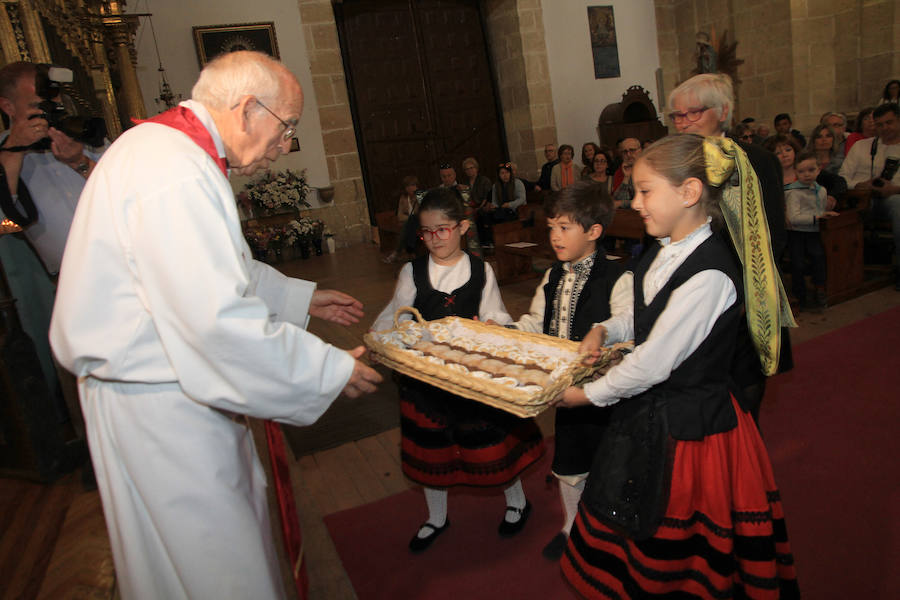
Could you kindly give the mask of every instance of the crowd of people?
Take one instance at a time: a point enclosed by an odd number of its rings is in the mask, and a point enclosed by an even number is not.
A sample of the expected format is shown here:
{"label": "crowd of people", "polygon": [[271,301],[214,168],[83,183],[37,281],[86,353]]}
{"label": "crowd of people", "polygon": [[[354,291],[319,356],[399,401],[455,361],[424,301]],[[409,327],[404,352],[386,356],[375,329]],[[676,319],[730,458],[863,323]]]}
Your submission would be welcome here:
{"label": "crowd of people", "polygon": [[[733,117],[734,97],[728,77],[706,74],[689,79],[670,92],[670,119],[678,133],[650,143],[629,137],[617,142],[615,152],[588,141],[577,164],[574,146],[548,144],[538,181],[523,181],[509,161],[498,165],[493,183],[472,156],[462,162],[463,180],[449,162],[439,165],[440,186],[422,193],[414,176],[403,179],[397,217],[405,220],[400,252],[418,238],[428,251],[400,268],[393,297],[371,328],[389,328],[397,306],[413,305],[427,319],[455,316],[576,341],[589,362],[604,344],[634,339],[635,349],[595,381],[565,389],[550,403],[555,411],[554,472],[565,518],[542,552],[583,597],[799,597],[778,487],[756,422],[767,376],[793,368],[788,328],[795,325],[778,273],[778,258],[790,247],[792,270],[810,256],[817,304],[823,282],[816,222],[833,214],[834,200],[848,187],[869,192],[900,232],[896,150],[900,147],[896,81],[885,87],[887,101],[870,112],[875,136],[859,117],[859,137],[851,142],[845,116],[829,112],[810,134],[808,147],[785,114],[776,116],[774,137],[748,122],[736,129],[737,141],[723,135]],[[188,101],[123,133],[98,159],[50,130],[52,159],[77,174],[81,195],[67,228],[49,339],[59,364],[77,376],[81,406],[109,533],[120,593],[125,598],[284,597],[265,493],[265,475],[248,428],[247,416],[303,426],[317,420],[341,392],[353,399],[374,391],[383,378],[362,360],[365,348],[338,349],[304,330],[310,316],[347,326],[363,319],[363,305],[351,296],[284,275],[252,258],[243,237],[229,174],[251,175],[289,151],[303,108],[303,92],[296,77],[269,55],[242,51],[218,56],[203,69]],[[533,512],[519,475],[546,451],[537,424],[407,377],[399,378],[403,472],[424,487],[427,518],[409,540],[410,552],[426,552],[450,527],[447,488],[458,485],[501,487],[506,504],[496,534],[513,538],[525,528]],[[528,312],[515,319],[507,313],[492,266],[478,255],[491,244],[491,227],[514,218],[529,189],[550,190],[546,213],[550,245],[557,259],[538,283]],[[0,108],[13,119],[2,160],[6,214],[15,210],[30,168],[26,146],[50,131],[32,105],[33,73],[0,76]],[[618,206],[637,210],[653,243],[626,266],[607,259],[601,244]]]}
{"label": "crowd of people", "polygon": [[[893,147],[897,142],[897,93],[900,81],[892,80],[885,85],[883,95],[877,106],[860,108],[852,124],[845,113],[829,111],[822,115],[819,123],[805,136],[795,128],[788,112],[774,116],[772,129],[752,117],[745,118],[727,130],[727,136],[742,144],[763,148],[778,158],[786,208],[784,225],[776,228],[787,230],[784,248],[779,247],[775,257],[791,278],[791,304],[795,309],[819,312],[827,305],[825,252],[818,234],[820,221],[839,214],[833,210],[849,190],[862,190],[871,193],[871,214],[892,224],[896,249],[900,249],[900,205],[898,182],[900,174],[894,165],[900,158],[900,151]],[[575,160],[575,146],[548,144],[544,147],[545,160],[534,182],[518,177],[514,163],[500,164],[495,184],[479,172],[478,160],[470,156],[461,163],[468,178],[457,185],[453,165],[442,164],[441,184],[457,188],[475,215],[470,249],[480,255],[493,249],[491,225],[516,219],[516,209],[525,203],[526,191],[548,191],[556,193],[579,181],[599,182],[613,200],[615,208],[630,208],[635,192],[631,173],[635,162],[653,141],[627,137],[617,141],[613,148],[603,147],[594,142],[586,142],[581,146],[580,163]],[[386,258],[389,263],[414,255],[416,219],[412,219],[404,230],[398,249]],[[682,117],[677,111],[669,116],[677,130],[677,120],[695,122],[701,120],[708,106],[689,107]],[[408,191],[400,195],[397,212],[400,223],[407,223],[409,213]],[[900,250],[895,263],[895,285],[900,291]],[[806,278],[810,272],[814,293],[808,294]],[[852,154],[851,150],[860,140],[868,140]],[[444,171],[454,173],[445,183]]]}

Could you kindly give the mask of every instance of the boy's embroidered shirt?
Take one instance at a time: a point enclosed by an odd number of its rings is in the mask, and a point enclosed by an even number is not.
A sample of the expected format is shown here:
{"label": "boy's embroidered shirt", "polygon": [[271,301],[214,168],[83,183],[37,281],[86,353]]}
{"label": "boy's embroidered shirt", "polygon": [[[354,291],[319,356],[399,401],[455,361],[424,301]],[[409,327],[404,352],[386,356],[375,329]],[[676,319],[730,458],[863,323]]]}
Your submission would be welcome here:
{"label": "boy's embroidered shirt", "polygon": [[567,262],[562,265],[564,273],[558,284],[553,305],[549,329],[549,334],[565,339],[571,339],[571,328],[572,318],[575,313],[577,303],[596,260],[597,252],[574,264]]}

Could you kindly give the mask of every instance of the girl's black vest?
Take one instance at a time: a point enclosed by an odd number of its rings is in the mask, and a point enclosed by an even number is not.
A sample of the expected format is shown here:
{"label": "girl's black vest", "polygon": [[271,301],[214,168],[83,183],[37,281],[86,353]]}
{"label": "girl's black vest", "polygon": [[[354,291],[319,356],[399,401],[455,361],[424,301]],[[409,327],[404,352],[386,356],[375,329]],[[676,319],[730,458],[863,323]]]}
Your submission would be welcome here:
{"label": "girl's black vest", "polygon": [[[596,255],[593,266],[576,304],[570,329],[572,341],[581,341],[590,330],[592,325],[609,319],[611,315],[609,300],[613,286],[624,271],[622,266],[605,258],[603,251],[599,250]],[[548,335],[553,312],[553,306],[559,282],[564,275],[563,262],[556,262],[551,268],[549,279],[544,288],[545,304],[543,332]]]}
{"label": "girl's black vest", "polygon": [[485,283],[485,269],[484,262],[479,258],[466,253],[466,257],[470,262],[471,275],[466,283],[449,294],[442,293],[431,286],[428,270],[429,255],[420,256],[412,261],[413,279],[417,290],[414,306],[427,321],[450,316],[458,316],[466,318],[472,318],[478,315],[483,290]]}
{"label": "girl's black vest", "polygon": [[653,535],[662,519],[666,507],[676,440],[695,440],[736,427],[738,421],[729,396],[733,385],[729,376],[738,327],[743,315],[743,299],[740,272],[733,260],[730,250],[716,236],[710,236],[677,269],[648,306],[643,300],[643,282],[650,265],[661,248],[656,244],[641,258],[634,272],[635,316],[635,344],[643,343],[675,290],[694,275],[705,270],[714,269],[725,273],[734,283],[738,298],[716,321],[706,339],[662,382],[642,393],[614,404],[609,428],[594,455],[594,460],[582,499],[596,516],[612,527],[640,540]]}
{"label": "girl's black vest", "polygon": [[656,245],[642,258],[635,270],[634,287],[635,314],[634,329],[636,346],[645,341],[657,319],[665,308],[673,291],[699,272],[714,269],[724,273],[732,280],[738,297],[735,303],[718,318],[709,334],[699,347],[678,366],[665,381],[636,397],[622,401],[623,405],[634,402],[644,395],[662,395],[667,411],[670,436],[680,440],[696,440],[708,435],[730,430],[736,426],[736,417],[731,402],[730,395],[734,387],[730,374],[735,351],[735,342],[741,321],[744,317],[743,288],[740,270],[733,260],[731,251],[714,235],[701,244],[676,270],[649,305],[644,302],[643,281],[649,267],[661,246]]}

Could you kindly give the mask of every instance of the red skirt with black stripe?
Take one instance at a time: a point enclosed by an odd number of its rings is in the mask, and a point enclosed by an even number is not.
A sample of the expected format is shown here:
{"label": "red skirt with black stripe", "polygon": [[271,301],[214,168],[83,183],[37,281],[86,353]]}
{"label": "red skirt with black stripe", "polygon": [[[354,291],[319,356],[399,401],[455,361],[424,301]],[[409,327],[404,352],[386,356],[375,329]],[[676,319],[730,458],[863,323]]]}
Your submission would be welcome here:
{"label": "red skirt with black stripe", "polygon": [[799,593],[780,500],[768,455],[752,418],[733,402],[739,423],[735,429],[696,441],[680,441],[676,443],[668,504],[662,523],[653,536],[643,541],[632,540],[604,524],[582,502],[561,565],[565,578],[587,599],[656,598],[798,598]]}
{"label": "red skirt with black stripe", "polygon": [[414,481],[428,487],[449,487],[459,485],[484,487],[501,485],[511,482],[526,468],[538,460],[544,452],[542,434],[533,419],[525,419],[455,395],[404,376],[398,376],[397,381],[400,393],[401,427],[401,457],[404,474]]}

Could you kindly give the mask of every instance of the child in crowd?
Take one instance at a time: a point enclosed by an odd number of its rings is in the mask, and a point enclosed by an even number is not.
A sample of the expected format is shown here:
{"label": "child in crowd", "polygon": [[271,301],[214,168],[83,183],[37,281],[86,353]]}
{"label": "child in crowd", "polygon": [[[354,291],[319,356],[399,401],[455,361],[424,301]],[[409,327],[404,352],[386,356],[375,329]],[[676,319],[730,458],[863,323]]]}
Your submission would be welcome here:
{"label": "child in crowd", "polygon": [[[582,180],[561,191],[546,207],[550,242],[558,260],[545,274],[535,293],[529,311],[513,325],[520,330],[542,333],[580,342],[594,324],[602,322],[615,315],[632,311],[632,277],[619,264],[607,260],[598,242],[613,219],[614,209],[605,185]],[[590,406],[574,409],[559,409],[555,416],[554,460],[551,471],[558,480],[564,513],[563,529],[544,547],[543,555],[557,561],[564,551],[594,452],[608,422],[608,409]]]}
{"label": "child in crowd", "polygon": [[[611,406],[610,423],[596,453],[562,563],[563,575],[587,598],[702,597],[799,597],[781,506],[768,455],[750,414],[738,407],[729,375],[740,320],[755,319],[750,328],[758,331],[755,316],[745,317],[742,272],[725,242],[710,229],[722,219],[719,206],[722,185],[729,183],[736,164],[744,187],[753,179],[747,158],[731,140],[686,134],[669,136],[654,143],[636,163],[634,208],[642,214],[648,234],[658,238],[634,269],[634,315],[620,314],[590,331],[581,347],[587,353],[602,344],[634,338],[636,349],[597,381],[566,389],[557,400],[560,407]],[[770,313],[779,302],[777,296],[767,299],[747,298],[748,305]],[[758,236],[756,229],[741,232],[742,238]],[[769,326],[774,337],[780,328]]]}
{"label": "child in crowd", "polygon": [[[819,220],[831,216],[838,216],[836,212],[830,210],[826,189],[815,182],[820,170],[816,155],[811,152],[804,152],[797,155],[795,167],[797,181],[785,185],[785,202],[788,236],[788,244],[793,297],[799,305],[821,311],[826,305],[826,256],[819,232]],[[808,256],[812,265],[812,278],[815,289],[815,297],[813,303],[807,304],[807,291],[804,273],[805,260]]]}
{"label": "child in crowd", "polygon": [[[455,485],[486,486],[504,485],[507,507],[498,531],[504,537],[515,535],[523,528],[531,511],[518,476],[524,469],[538,460],[544,449],[541,433],[533,419],[523,419],[491,407],[463,398],[410,378],[398,375],[401,415],[401,455],[403,472],[412,480],[423,485],[429,517],[410,541],[409,548],[414,553],[423,552],[450,525],[447,516],[447,488]],[[457,316],[507,324],[512,321],[503,304],[493,271],[484,261],[463,251],[460,242],[470,225],[459,192],[450,188],[435,188],[426,194],[419,209],[420,235],[430,254],[411,261],[401,269],[393,298],[372,326],[377,331],[391,328],[396,308],[413,305],[426,320]]]}
{"label": "child in crowd", "polygon": [[397,216],[401,229],[396,248],[391,254],[384,258],[384,262],[393,263],[403,259],[404,254],[412,256],[415,252],[416,238],[418,230],[418,220],[417,211],[421,193],[418,189],[418,178],[413,175],[408,175],[402,179],[402,190],[398,199]]}

